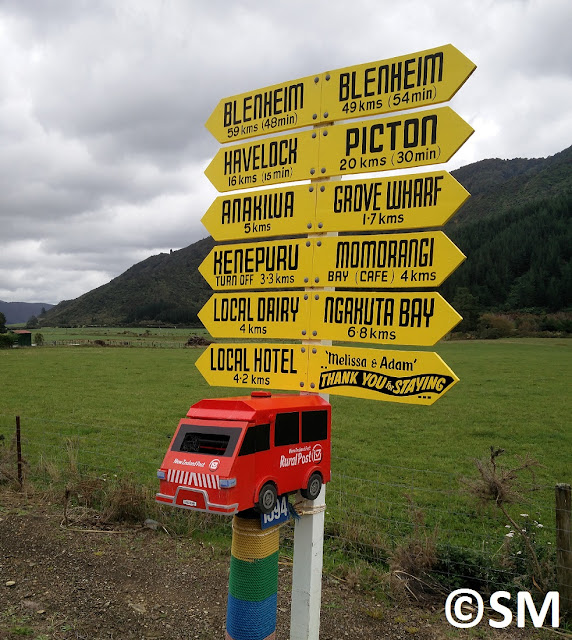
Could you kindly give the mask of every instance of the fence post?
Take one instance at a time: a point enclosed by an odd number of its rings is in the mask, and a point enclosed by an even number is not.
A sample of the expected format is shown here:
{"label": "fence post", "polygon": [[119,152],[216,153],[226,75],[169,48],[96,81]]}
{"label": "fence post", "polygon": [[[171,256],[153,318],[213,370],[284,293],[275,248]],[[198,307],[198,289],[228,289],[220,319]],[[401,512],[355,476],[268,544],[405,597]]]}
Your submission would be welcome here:
{"label": "fence post", "polygon": [[572,564],[571,505],[571,484],[560,483],[555,486],[556,506],[555,510],[556,518],[556,571],[557,585],[560,596],[561,615],[570,621],[572,615]]}
{"label": "fence post", "polygon": [[17,459],[17,478],[21,490],[23,487],[23,466],[22,462],[21,441],[20,416],[16,416],[16,437]]}

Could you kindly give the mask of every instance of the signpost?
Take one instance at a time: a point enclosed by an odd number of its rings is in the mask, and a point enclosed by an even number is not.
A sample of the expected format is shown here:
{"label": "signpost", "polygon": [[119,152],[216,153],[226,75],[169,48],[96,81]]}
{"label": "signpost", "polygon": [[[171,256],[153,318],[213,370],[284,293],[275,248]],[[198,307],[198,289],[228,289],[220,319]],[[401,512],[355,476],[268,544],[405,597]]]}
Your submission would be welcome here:
{"label": "signpost", "polygon": [[454,385],[458,382],[458,378],[436,353],[425,352],[367,349],[348,347],[317,346],[310,349],[308,371],[308,379],[310,391],[400,403],[428,405],[432,404]]}
{"label": "signpost", "polygon": [[[214,338],[302,339],[303,344],[265,343],[211,344],[197,360],[197,367],[210,385],[240,388],[258,388],[338,395],[408,404],[432,405],[459,380],[435,352],[330,346],[330,341],[370,343],[377,345],[433,345],[462,319],[438,293],[417,291],[439,286],[466,257],[441,231],[402,231],[441,227],[457,210],[470,194],[445,171],[341,180],[352,175],[422,167],[447,162],[473,132],[473,128],[447,106],[435,107],[450,100],[476,68],[472,62],[450,44],[419,52],[318,74],[221,99],[205,125],[223,146],[204,172],[219,192],[249,191],[217,197],[202,219],[216,241],[257,240],[214,247],[198,269],[215,291],[229,291],[213,295],[198,315]],[[321,564],[325,502],[323,489],[312,505],[312,515],[304,515],[295,527],[291,625],[291,640],[317,640],[319,627]],[[306,180],[311,184],[257,189]],[[363,233],[338,237],[338,232]],[[305,234],[303,239],[284,238]]]}
{"label": "signpost", "polygon": [[212,337],[225,338],[301,339],[308,334],[310,322],[310,294],[296,291],[291,292],[251,293],[214,294],[199,312],[199,318]]}
{"label": "signpost", "polygon": [[315,226],[316,190],[314,185],[298,185],[287,187],[235,194],[217,197],[202,218],[202,222],[216,241],[247,239],[255,239],[288,235],[306,234]]}
{"label": "signpost", "polygon": [[462,320],[461,316],[437,293],[340,292],[326,291],[312,294],[311,303],[311,334],[317,339],[379,344],[432,346]]}
{"label": "signpost", "polygon": [[218,191],[223,192],[266,186],[309,179],[317,173],[319,139],[315,131],[302,131],[225,147],[219,150],[205,171],[206,175]]}
{"label": "signpost", "polygon": [[441,107],[436,109],[386,118],[340,124],[314,131],[304,131],[221,148],[204,172],[217,190],[224,192],[316,178],[411,168],[447,162],[473,132],[472,128],[449,107]]}
{"label": "signpost", "polygon": [[342,232],[347,231],[362,232],[415,229],[437,227],[444,225],[467,199],[469,194],[447,171],[410,174],[387,178],[379,177],[367,179],[347,180],[335,183],[324,182],[317,188],[316,220],[315,227],[324,232],[335,231]]}
{"label": "signpost", "polygon": [[447,162],[470,136],[473,132],[472,128],[449,107],[441,107],[436,109],[378,119],[339,124],[321,131],[319,153],[319,171],[321,176],[345,175],[411,168]]}
{"label": "signpost", "polygon": [[302,288],[308,284],[312,269],[313,243],[308,239],[285,240],[215,246],[199,266],[199,270],[214,291],[226,290]]}
{"label": "signpost", "polygon": [[465,256],[441,231],[397,234],[327,237],[316,241],[312,279],[320,286],[333,286],[345,288],[425,288],[438,286],[464,261]]}
{"label": "signpost", "polygon": [[220,143],[230,142],[268,134],[275,133],[315,124],[320,112],[321,86],[321,76],[309,76],[303,78],[244,93],[221,100],[208,119],[205,126]]}
{"label": "signpost", "polygon": [[264,388],[294,391],[306,391],[307,369],[307,348],[300,345],[274,344],[270,343],[258,344],[226,344],[211,344],[197,360],[196,366],[210,386],[221,386],[239,388]]}
{"label": "signpost", "polygon": [[301,185],[237,193],[217,197],[202,218],[202,222],[216,241],[265,238],[289,235],[299,235],[315,232],[376,231],[401,230],[438,227],[446,223],[470,195],[448,172],[439,171],[384,178],[380,177]]}
{"label": "signpost", "polygon": [[406,110],[445,102],[451,99],[477,67],[451,44],[384,60],[352,66],[294,80],[222,99],[206,122],[206,127],[221,144],[321,123]]}

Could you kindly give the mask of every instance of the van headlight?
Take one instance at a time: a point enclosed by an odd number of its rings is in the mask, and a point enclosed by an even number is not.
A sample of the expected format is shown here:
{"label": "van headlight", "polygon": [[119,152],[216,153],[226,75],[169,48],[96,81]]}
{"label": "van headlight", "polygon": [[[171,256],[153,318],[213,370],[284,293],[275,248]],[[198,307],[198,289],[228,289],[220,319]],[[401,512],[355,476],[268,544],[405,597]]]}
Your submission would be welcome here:
{"label": "van headlight", "polygon": [[220,488],[228,489],[236,486],[236,478],[222,478],[219,480],[219,484]]}
{"label": "van headlight", "polygon": [[163,470],[158,470],[157,473],[157,478],[161,480],[165,480],[166,478],[166,472]]}

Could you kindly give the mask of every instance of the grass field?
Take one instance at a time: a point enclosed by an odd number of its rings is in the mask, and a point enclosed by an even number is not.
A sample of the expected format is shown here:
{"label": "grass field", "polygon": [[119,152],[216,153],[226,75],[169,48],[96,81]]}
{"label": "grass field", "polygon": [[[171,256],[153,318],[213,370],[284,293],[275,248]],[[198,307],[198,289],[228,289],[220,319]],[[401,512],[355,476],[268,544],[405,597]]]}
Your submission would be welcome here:
{"label": "grass field", "polygon": [[[434,348],[459,377],[461,382],[431,407],[408,406],[331,396],[333,415],[333,479],[328,489],[328,508],[331,533],[359,550],[359,537],[366,535],[368,543],[384,548],[413,528],[408,510],[409,500],[424,511],[428,525],[439,527],[442,536],[461,545],[481,547],[489,538],[501,546],[505,532],[502,521],[481,516],[474,501],[461,491],[460,477],[476,477],[474,459],[487,457],[490,446],[505,448],[500,464],[517,464],[517,456],[531,455],[542,465],[537,471],[537,482],[542,488],[526,511],[545,524],[544,537],[553,533],[553,484],[572,481],[572,448],[570,372],[572,341],[563,339],[520,339],[490,341],[442,342]],[[66,439],[76,442],[80,462],[99,474],[132,474],[139,483],[155,488],[155,474],[176,425],[190,405],[204,397],[236,395],[235,389],[209,388],[193,365],[203,349],[151,349],[63,347],[19,348],[0,352],[0,432],[8,442],[12,438],[16,414],[22,417],[24,452],[33,472],[41,457],[62,466],[67,463]],[[174,333],[173,339],[187,339],[189,331]],[[346,553],[348,545],[337,544]],[[517,504],[517,513],[526,507]]]}

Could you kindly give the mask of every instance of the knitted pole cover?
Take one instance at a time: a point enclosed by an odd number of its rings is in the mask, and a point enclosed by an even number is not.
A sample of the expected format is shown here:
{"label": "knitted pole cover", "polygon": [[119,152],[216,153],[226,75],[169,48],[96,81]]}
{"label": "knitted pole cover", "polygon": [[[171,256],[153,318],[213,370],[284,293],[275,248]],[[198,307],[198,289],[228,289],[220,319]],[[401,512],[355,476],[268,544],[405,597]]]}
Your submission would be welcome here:
{"label": "knitted pole cover", "polygon": [[279,526],[261,530],[260,515],[243,512],[233,517],[233,526],[226,627],[226,640],[274,640],[276,625],[278,579]]}

